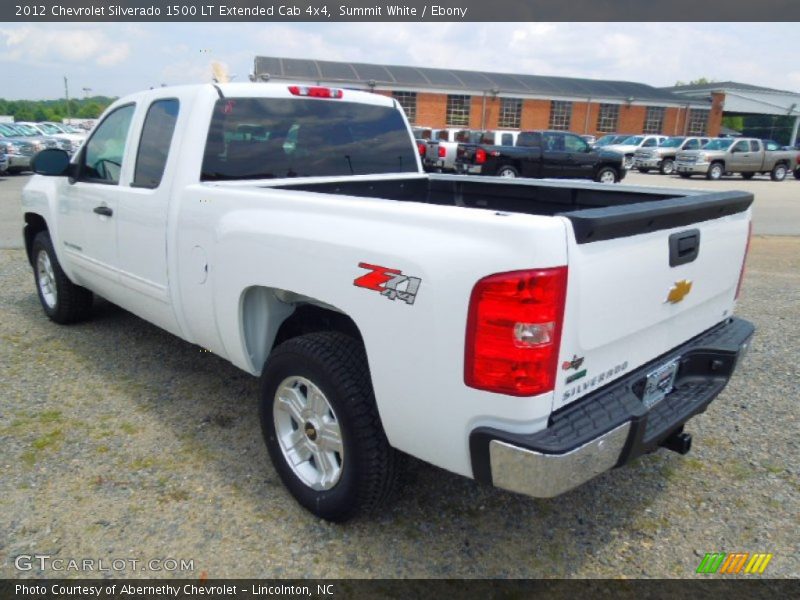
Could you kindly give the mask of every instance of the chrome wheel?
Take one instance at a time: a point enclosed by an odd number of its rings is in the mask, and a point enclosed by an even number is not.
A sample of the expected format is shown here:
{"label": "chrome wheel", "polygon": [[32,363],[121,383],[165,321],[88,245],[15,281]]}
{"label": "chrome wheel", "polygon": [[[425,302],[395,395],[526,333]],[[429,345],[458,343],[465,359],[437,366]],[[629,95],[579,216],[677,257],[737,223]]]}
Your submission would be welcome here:
{"label": "chrome wheel", "polygon": [[602,183],[616,183],[616,176],[614,172],[610,170],[605,170],[600,174],[599,181]]}
{"label": "chrome wheel", "polygon": [[662,165],[662,173],[666,175],[671,175],[674,171],[674,162],[670,160],[665,160]]}
{"label": "chrome wheel", "polygon": [[38,253],[36,264],[37,280],[41,296],[48,308],[54,309],[57,302],[57,295],[56,280],[51,260],[46,251],[42,250]]}
{"label": "chrome wheel", "polygon": [[628,156],[626,155],[624,159],[624,167],[627,171],[628,170],[632,169],[633,165],[634,159],[632,156]]}
{"label": "chrome wheel", "polygon": [[285,460],[297,477],[305,484],[315,490],[328,490],[335,486],[341,477],[344,457],[342,437],[338,420],[331,405],[322,391],[310,380],[296,375],[283,380],[276,389],[273,405],[273,415],[276,437]]}
{"label": "chrome wheel", "polygon": [[721,165],[717,164],[713,164],[710,168],[708,174],[709,178],[713,180],[717,180],[721,178],[723,174],[723,169]]}
{"label": "chrome wheel", "polygon": [[498,172],[499,177],[506,178],[516,178],[517,174],[515,170],[507,167],[502,169]]}

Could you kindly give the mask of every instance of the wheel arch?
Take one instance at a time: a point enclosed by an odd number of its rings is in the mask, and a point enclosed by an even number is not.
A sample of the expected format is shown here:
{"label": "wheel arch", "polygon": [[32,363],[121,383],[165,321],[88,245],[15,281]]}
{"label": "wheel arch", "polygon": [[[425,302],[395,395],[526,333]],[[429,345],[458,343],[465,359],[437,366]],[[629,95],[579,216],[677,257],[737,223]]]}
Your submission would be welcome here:
{"label": "wheel arch", "polygon": [[364,341],[360,330],[351,317],[338,308],[320,300],[289,291],[263,286],[251,286],[242,291],[240,298],[240,331],[245,350],[256,372],[261,372],[271,351],[281,343],[298,336],[321,331],[337,331],[352,337],[363,345]]}
{"label": "wheel arch", "polygon": [[37,213],[29,212],[24,213],[24,220],[23,235],[26,253],[29,263],[33,262],[32,252],[33,242],[37,234],[43,231],[50,231],[45,219]]}

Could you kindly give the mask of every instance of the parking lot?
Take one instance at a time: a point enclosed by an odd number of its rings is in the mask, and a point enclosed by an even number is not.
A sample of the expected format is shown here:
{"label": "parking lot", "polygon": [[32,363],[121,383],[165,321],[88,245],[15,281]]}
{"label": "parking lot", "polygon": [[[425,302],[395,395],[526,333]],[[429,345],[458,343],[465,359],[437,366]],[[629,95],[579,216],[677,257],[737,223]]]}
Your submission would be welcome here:
{"label": "parking lot", "polygon": [[688,423],[695,447],[686,457],[660,450],[556,499],[537,500],[493,489],[410,459],[399,496],[382,514],[338,527],[315,519],[294,503],[269,463],[255,416],[258,381],[227,363],[105,302],[98,302],[93,321],[61,328],[43,317],[21,243],[18,195],[28,176],[0,178],[0,437],[2,476],[0,488],[0,577],[84,576],[88,574],[14,570],[14,556],[37,553],[63,558],[187,559],[194,569],[177,574],[123,569],[114,575],[211,577],[691,577],[706,552],[766,552],[775,554],[765,574],[774,577],[800,577],[797,543],[800,509],[800,426],[796,407],[800,392],[800,302],[800,181],[728,178],[718,182],[632,173],[625,183],[682,188],[742,189],[754,192],[754,237],[738,314],[756,323],[757,337],[746,362],[708,412]]}

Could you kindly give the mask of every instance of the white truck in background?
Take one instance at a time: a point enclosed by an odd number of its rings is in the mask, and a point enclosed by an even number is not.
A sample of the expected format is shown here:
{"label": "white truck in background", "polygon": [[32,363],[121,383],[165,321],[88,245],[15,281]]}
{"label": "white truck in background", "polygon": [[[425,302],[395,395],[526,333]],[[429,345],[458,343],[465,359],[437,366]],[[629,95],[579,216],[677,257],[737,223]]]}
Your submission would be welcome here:
{"label": "white truck in background", "polygon": [[57,149],[41,151],[33,161],[36,173],[23,192],[24,239],[42,309],[57,324],[88,318],[94,293],[261,378],[260,419],[268,452],[284,484],[305,508],[324,519],[340,521],[380,506],[394,488],[398,451],[497,487],[540,497],[555,496],[660,446],[687,453],[692,439],[682,428],[723,390],[751,340],[753,325],[733,316],[748,244],[751,195],[737,192],[709,193],[566,181],[514,180],[423,173],[409,124],[396,101],[379,95],[315,86],[266,84],[220,84],[153,89],[120,99],[109,107],[75,158]]}

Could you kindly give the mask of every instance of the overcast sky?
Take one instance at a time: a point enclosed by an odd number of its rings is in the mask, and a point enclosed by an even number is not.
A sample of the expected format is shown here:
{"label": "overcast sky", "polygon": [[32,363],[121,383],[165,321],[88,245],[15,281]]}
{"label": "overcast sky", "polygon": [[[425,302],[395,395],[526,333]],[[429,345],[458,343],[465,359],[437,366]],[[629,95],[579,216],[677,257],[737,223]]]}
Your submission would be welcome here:
{"label": "overcast sky", "polygon": [[0,97],[11,99],[47,99],[64,97],[63,76],[68,76],[71,96],[83,96],[83,88],[91,88],[90,94],[117,96],[165,83],[176,84],[211,81],[211,60],[225,64],[236,81],[246,81],[252,69],[254,55],[323,59],[636,81],[662,87],[704,76],[719,81],[731,80],[800,92],[800,68],[797,24],[791,23],[605,23],[339,23],[335,24],[205,23],[168,23],[28,24],[0,23]]}

